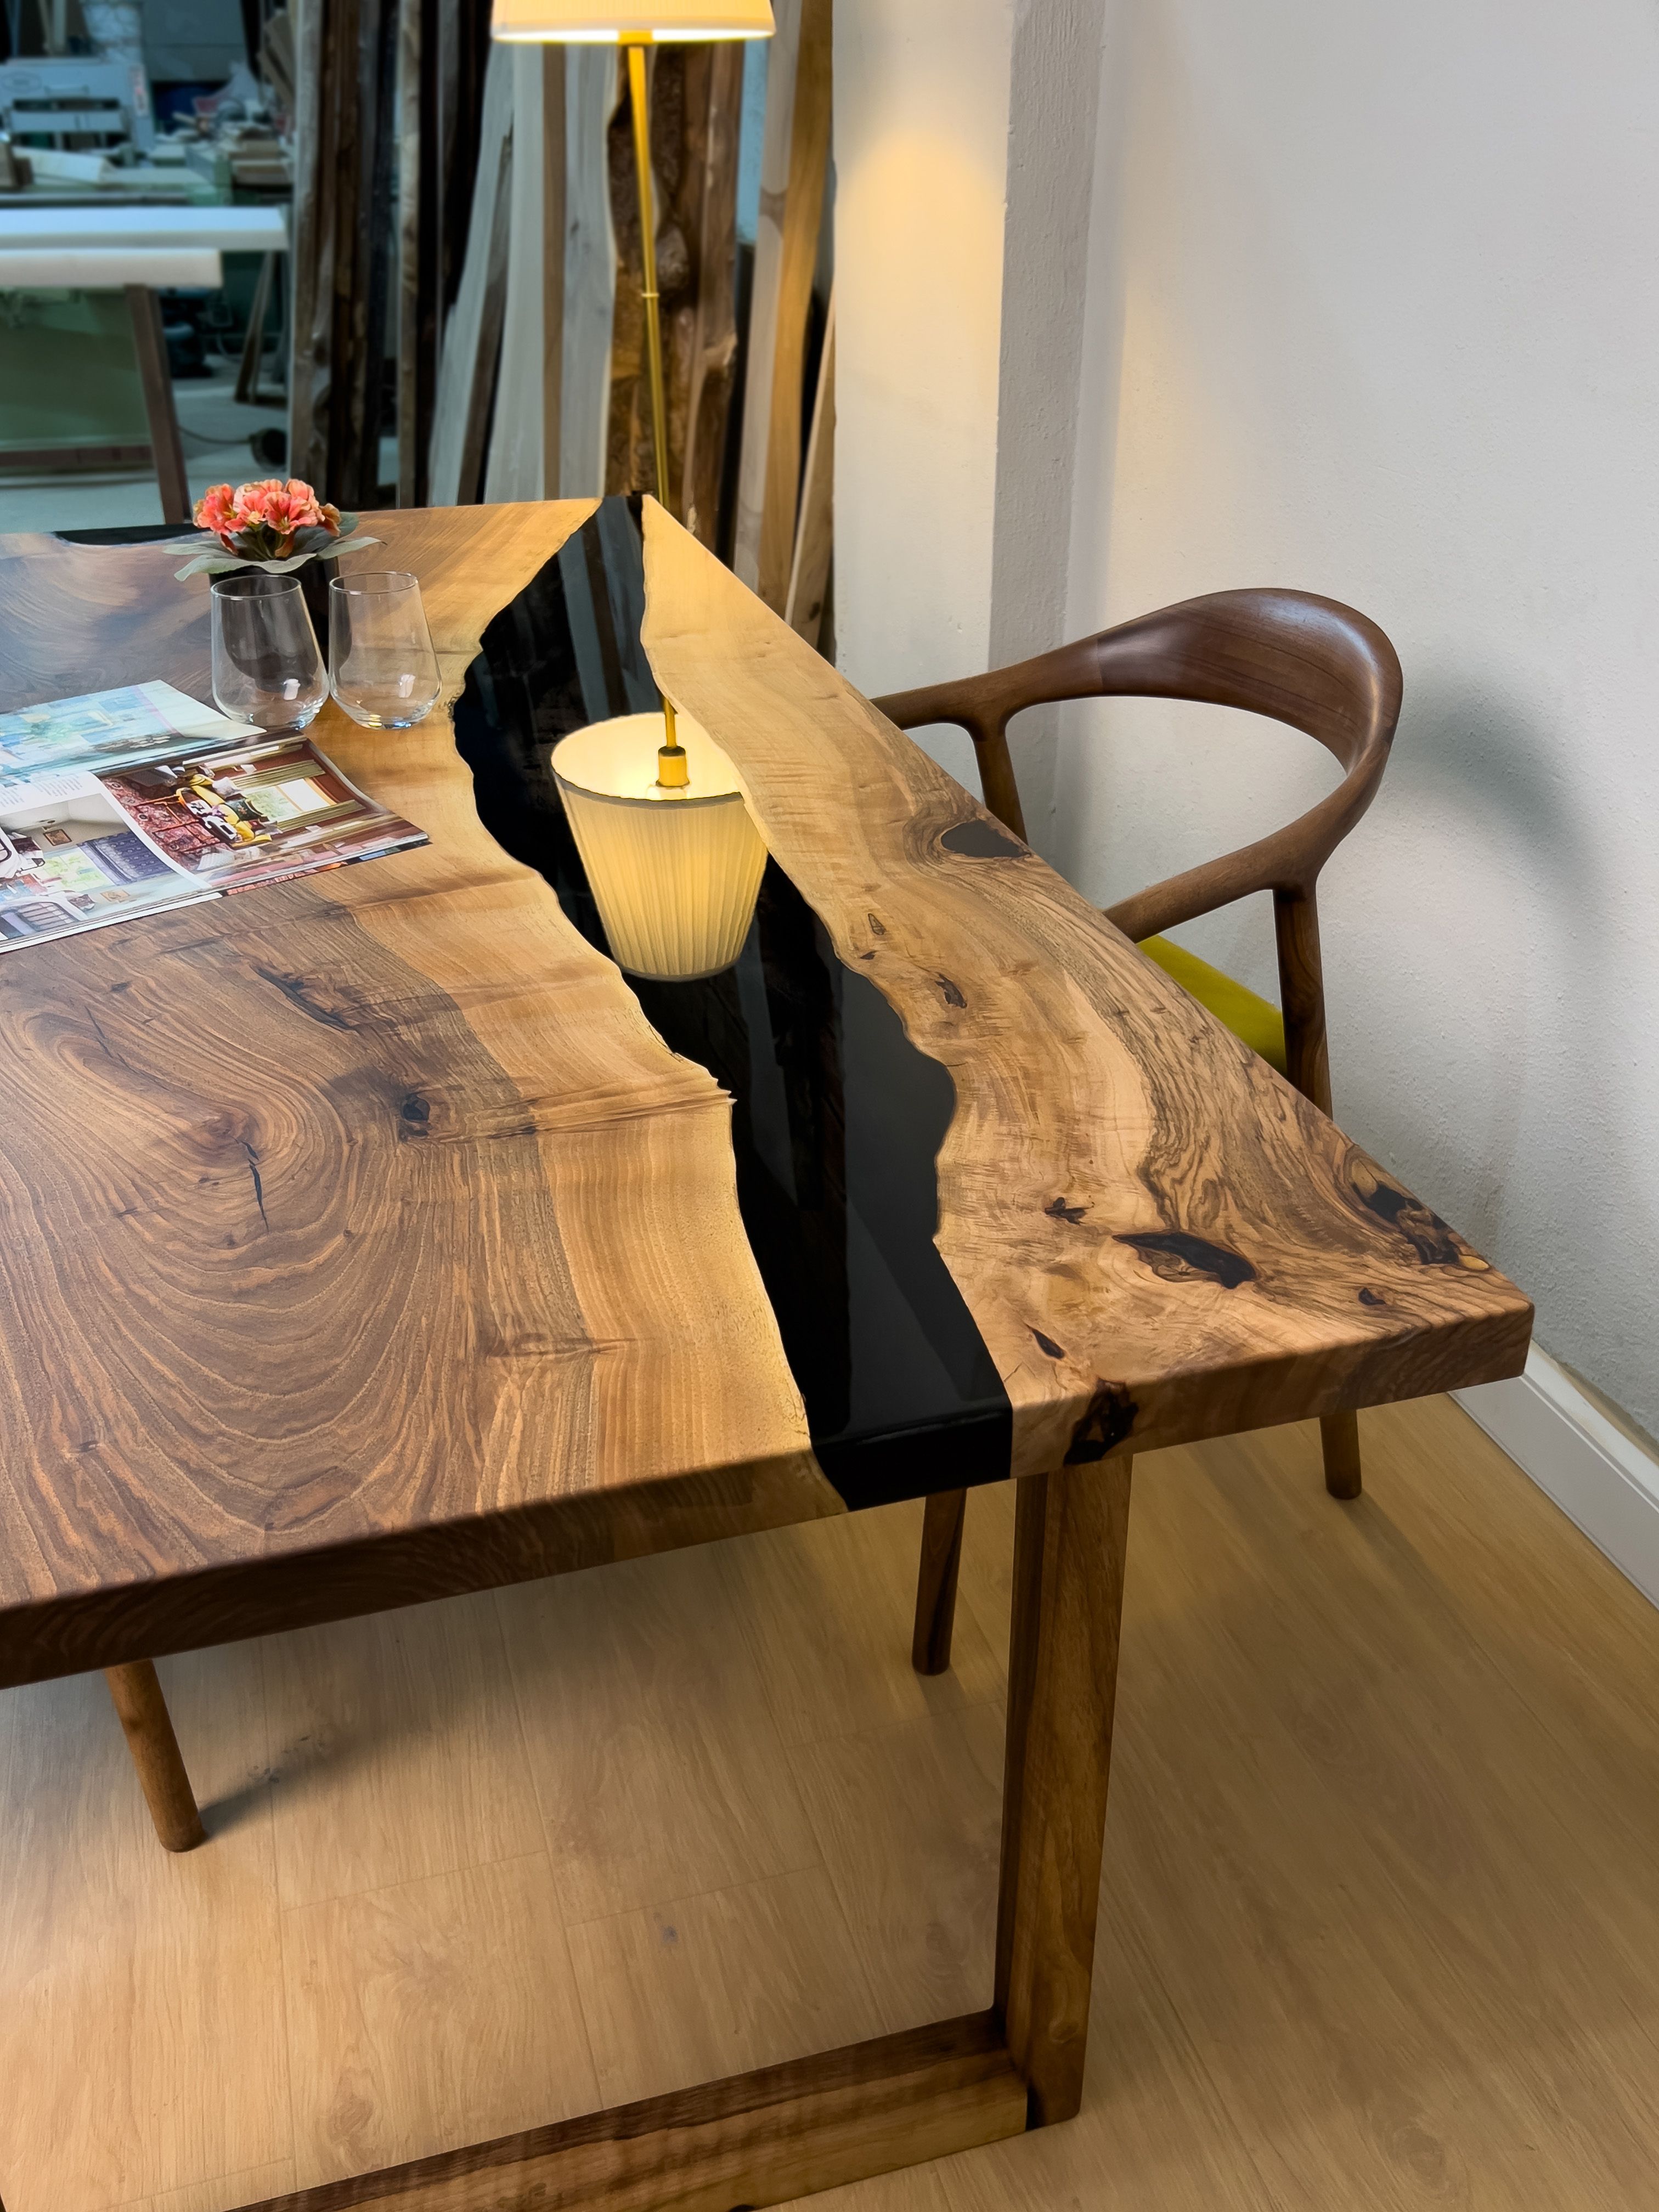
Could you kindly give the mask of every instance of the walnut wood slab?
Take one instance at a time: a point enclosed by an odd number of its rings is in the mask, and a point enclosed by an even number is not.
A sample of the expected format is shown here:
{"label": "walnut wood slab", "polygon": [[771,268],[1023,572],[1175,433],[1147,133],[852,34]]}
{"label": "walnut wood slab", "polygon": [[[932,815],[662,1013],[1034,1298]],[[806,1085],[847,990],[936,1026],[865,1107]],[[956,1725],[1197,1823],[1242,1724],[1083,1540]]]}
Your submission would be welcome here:
{"label": "walnut wood slab", "polygon": [[1521,1371],[1532,1313],[1524,1296],[1168,979],[652,502],[646,507],[647,648],[659,681],[724,746],[738,767],[768,847],[830,931],[843,962],[863,967],[901,1016],[912,1042],[950,1068],[958,1098],[939,1163],[939,1247],[996,1363],[1013,1407],[1015,1474],[1430,1392]]}
{"label": "walnut wood slab", "polygon": [[[570,927],[549,888],[483,832],[443,714],[408,733],[363,732],[331,706],[315,732],[350,775],[432,833],[420,850],[0,958],[0,1682],[33,1679],[842,1510],[811,1456],[803,1407],[734,1205],[728,1102],[705,1072],[664,1047],[617,970]],[[939,1160],[939,1244],[1014,1406],[1013,1473],[1513,1374],[1525,1356],[1527,1301],[1148,963],[650,502],[645,637],[659,676],[733,754],[775,855],[855,965],[954,1079],[958,1103]],[[0,548],[0,706],[152,676],[209,696],[204,586],[175,584],[172,549],[85,547],[36,537]],[[454,689],[482,632],[592,510],[571,503],[380,516],[379,562],[414,568]]]}
{"label": "walnut wood slab", "polygon": [[[568,923],[551,889],[485,835],[445,715],[410,733],[368,733],[330,711],[317,734],[351,777],[432,833],[424,849],[0,958],[0,1686],[842,1510],[812,1453],[805,1412],[738,1211],[729,1099],[703,1069],[669,1051],[618,971]],[[1070,2117],[1082,2096],[1133,1449],[1507,1375],[1525,1356],[1527,1301],[1149,964],[679,529],[647,505],[645,638],[659,677],[732,754],[776,862],[956,1089],[939,1165],[939,1246],[1011,1401],[1018,1509],[994,2010],[303,2192],[279,2210],[707,2212],[775,2202]],[[37,538],[0,546],[0,706],[155,676],[207,696],[203,599],[173,584],[173,553],[68,547]],[[386,561],[417,571],[453,691],[489,619],[516,599],[590,510],[551,505],[381,517]]]}
{"label": "walnut wood slab", "polygon": [[[660,1043],[617,971],[569,928],[550,890],[483,831],[443,713],[406,733],[363,731],[331,703],[313,732],[349,775],[431,833],[416,851],[0,957],[0,1684],[41,1678],[842,1510],[811,1458],[803,1411],[733,1200],[728,1103],[711,1078]],[[204,586],[175,583],[176,549],[89,547],[15,537],[0,544],[0,708],[155,677],[210,699]],[[481,629],[592,510],[574,502],[377,517],[374,564],[416,569],[446,670],[457,687]]]}

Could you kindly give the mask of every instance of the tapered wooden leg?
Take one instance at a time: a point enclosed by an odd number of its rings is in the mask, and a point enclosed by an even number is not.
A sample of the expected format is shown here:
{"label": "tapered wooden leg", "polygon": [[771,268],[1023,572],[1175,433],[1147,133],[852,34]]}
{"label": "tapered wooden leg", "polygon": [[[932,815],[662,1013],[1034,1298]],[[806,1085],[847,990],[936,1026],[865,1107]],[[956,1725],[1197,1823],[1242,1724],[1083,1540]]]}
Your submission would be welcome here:
{"label": "tapered wooden leg", "polygon": [[913,1668],[925,1675],[935,1675],[949,1668],[965,1511],[965,1491],[934,1494],[927,1498],[919,1569],[912,1651]]}
{"label": "tapered wooden leg", "polygon": [[159,301],[149,286],[130,285],[125,288],[132,326],[164,522],[187,524],[191,514],[185,458],[173,388]]}
{"label": "tapered wooden leg", "polygon": [[1363,1489],[1357,1415],[1350,1411],[1322,1417],[1321,1426],[1326,1487],[1330,1496],[1349,1501],[1360,1497]]}
{"label": "tapered wooden leg", "polygon": [[234,396],[240,404],[258,402],[265,322],[276,269],[276,254],[268,252],[264,257],[250,312]]}
{"label": "tapered wooden leg", "polygon": [[1073,2116],[1081,2103],[1106,1802],[1129,1506],[1131,1461],[1121,1458],[1020,1480],[1017,1511],[1008,1716],[994,2002],[1011,2057],[1027,2086],[1029,2124],[1042,2125]]}
{"label": "tapered wooden leg", "polygon": [[168,1851],[185,1852],[204,1841],[205,1833],[153,1662],[142,1662],[106,1669],[106,1677],[160,1840]]}

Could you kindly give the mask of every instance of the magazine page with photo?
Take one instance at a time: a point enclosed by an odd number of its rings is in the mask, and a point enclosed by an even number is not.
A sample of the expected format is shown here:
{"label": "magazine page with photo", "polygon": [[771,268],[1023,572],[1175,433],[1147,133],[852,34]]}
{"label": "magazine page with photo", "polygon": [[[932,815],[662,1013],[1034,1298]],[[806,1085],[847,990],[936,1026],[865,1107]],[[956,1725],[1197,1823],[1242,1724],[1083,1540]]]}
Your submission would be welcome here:
{"label": "magazine page with photo", "polygon": [[0,951],[421,845],[426,834],[363,793],[304,737],[273,738],[219,714],[160,683],[33,708],[0,718]]}
{"label": "magazine page with photo", "polygon": [[96,776],[82,769],[0,781],[0,948],[68,934],[214,896],[214,890],[190,878],[118,804]]}
{"label": "magazine page with photo", "polygon": [[224,741],[261,734],[254,726],[221,714],[160,681],[36,705],[0,715],[0,780],[58,767],[93,768],[108,762],[137,759],[189,739]]}
{"label": "magazine page with photo", "polygon": [[425,834],[375,804],[302,737],[264,740],[234,751],[198,750],[99,776],[113,801],[177,866],[219,890],[237,890],[424,843]]}

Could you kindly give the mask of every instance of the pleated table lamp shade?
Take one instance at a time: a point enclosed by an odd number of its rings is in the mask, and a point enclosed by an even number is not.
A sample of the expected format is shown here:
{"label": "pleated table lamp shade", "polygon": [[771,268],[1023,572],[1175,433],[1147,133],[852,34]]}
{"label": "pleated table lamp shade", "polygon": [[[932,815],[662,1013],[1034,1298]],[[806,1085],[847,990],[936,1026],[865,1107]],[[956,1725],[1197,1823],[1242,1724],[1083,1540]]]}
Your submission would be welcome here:
{"label": "pleated table lamp shade", "polygon": [[641,714],[590,726],[565,737],[552,750],[552,769],[613,955],[623,969],[659,980],[689,980],[720,972],[738,959],[752,919],[767,855],[727,757],[700,726],[683,714],[676,718],[678,743],[684,748],[690,781],[684,793],[662,790],[654,781],[663,724],[660,714]]}
{"label": "pleated table lamp shade", "polygon": [[775,29],[770,0],[635,0],[635,5],[605,5],[603,0],[495,0],[491,34],[499,40],[605,42],[647,37],[653,42],[744,39],[770,36]]}

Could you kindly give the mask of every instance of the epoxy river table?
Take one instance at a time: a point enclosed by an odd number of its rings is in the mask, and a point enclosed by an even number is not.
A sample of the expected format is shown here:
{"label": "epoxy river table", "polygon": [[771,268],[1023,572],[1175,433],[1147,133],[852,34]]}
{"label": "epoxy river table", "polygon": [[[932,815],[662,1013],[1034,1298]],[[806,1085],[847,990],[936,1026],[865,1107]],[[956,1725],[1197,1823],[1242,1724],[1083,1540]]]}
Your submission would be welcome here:
{"label": "epoxy river table", "polygon": [[[1067,2118],[1081,2098],[1133,1452],[1516,1374],[1529,1336],[1528,1301],[1150,963],[653,504],[614,501],[383,515],[368,563],[416,571],[455,703],[408,733],[363,732],[330,707],[313,732],[355,781],[431,833],[424,848],[0,957],[0,1685],[20,1684],[1010,1477],[1020,1482],[994,2000],[990,2010],[282,2199],[285,2211],[513,2212],[572,2206],[714,2211],[769,2203]],[[771,857],[756,925],[736,969],[698,985],[633,985],[611,961],[545,762],[550,742],[581,723],[652,705],[659,680],[737,763]],[[0,542],[0,708],[157,677],[209,697],[204,586],[175,585],[176,550]]]}

